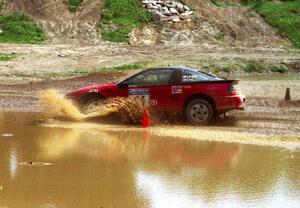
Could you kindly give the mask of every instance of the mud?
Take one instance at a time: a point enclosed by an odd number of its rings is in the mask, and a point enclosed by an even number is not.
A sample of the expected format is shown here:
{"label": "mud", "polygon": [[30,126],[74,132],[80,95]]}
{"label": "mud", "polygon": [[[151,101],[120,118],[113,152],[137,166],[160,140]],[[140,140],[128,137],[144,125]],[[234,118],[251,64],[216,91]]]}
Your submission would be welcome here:
{"label": "mud", "polygon": [[[213,124],[210,128],[215,129],[226,127],[226,131],[233,132],[238,132],[256,135],[266,135],[271,136],[271,140],[278,141],[282,139],[287,141],[289,137],[294,141],[293,136],[299,135],[300,127],[298,124],[300,121],[300,107],[297,100],[300,100],[300,83],[298,79],[299,75],[295,74],[280,80],[277,76],[261,79],[258,77],[251,80],[241,77],[240,85],[241,91],[247,96],[247,106],[245,111],[234,111],[229,113],[226,119],[222,117]],[[41,90],[49,88],[55,88],[63,94],[77,87],[81,87],[86,85],[107,82],[120,79],[125,76],[127,72],[101,72],[100,74],[92,75],[85,77],[54,81],[38,82],[30,84],[10,85],[0,85],[4,92],[1,92],[0,101],[0,108],[5,111],[42,111],[38,96]],[[81,114],[76,107],[71,107],[63,110],[54,102],[50,100],[52,110],[47,110],[48,113],[55,109],[59,115],[63,114],[62,117],[75,120],[86,116]],[[165,116],[160,122],[154,121],[160,125],[169,123],[171,129],[181,125],[186,125],[186,121],[181,117],[177,117],[174,121],[172,116]],[[286,87],[291,87],[292,102],[283,102]],[[127,119],[127,123],[138,123],[131,119],[116,115],[118,121]],[[141,116],[139,109],[135,117],[139,121]],[[58,95],[53,93],[54,99],[63,99]],[[68,112],[72,108],[74,112]],[[119,109],[119,113],[125,109]],[[201,129],[203,127],[194,127]],[[258,137],[253,139],[259,140]],[[194,134],[201,134],[199,132]],[[71,114],[67,116],[65,114]]]}
{"label": "mud", "polygon": [[40,93],[40,99],[39,99],[42,104],[42,109],[43,117],[49,118],[63,119],[67,120],[80,121],[88,120],[98,118],[114,119],[120,121],[124,123],[135,124],[140,124],[142,119],[142,113],[144,108],[142,103],[140,99],[134,98],[115,98],[104,101],[103,104],[93,106],[85,111],[80,109],[80,107],[72,102],[72,101],[67,99],[56,91],[54,90],[47,90]]}

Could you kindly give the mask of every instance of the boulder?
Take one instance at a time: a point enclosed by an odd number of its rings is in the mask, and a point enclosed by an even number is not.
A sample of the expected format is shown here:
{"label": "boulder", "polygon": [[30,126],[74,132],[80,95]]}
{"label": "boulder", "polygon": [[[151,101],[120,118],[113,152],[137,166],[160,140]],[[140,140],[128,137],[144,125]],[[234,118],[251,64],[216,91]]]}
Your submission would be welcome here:
{"label": "boulder", "polygon": [[184,5],[184,7],[183,7],[185,11],[190,11],[190,8],[188,6]]}
{"label": "boulder", "polygon": [[179,2],[176,6],[177,11],[180,13],[184,13],[185,12],[184,5],[180,3]]}
{"label": "boulder", "polygon": [[173,16],[171,17],[172,21],[173,22],[179,22],[180,20],[179,16]]}
{"label": "boulder", "polygon": [[174,8],[170,8],[169,10],[172,15],[179,15],[178,11]]}
{"label": "boulder", "polygon": [[175,1],[149,0],[143,0],[142,2],[144,6],[153,16],[153,20],[156,22],[163,22],[167,21],[178,22],[181,20],[188,20],[193,13],[188,6],[185,5],[179,2]]}
{"label": "boulder", "polygon": [[171,12],[169,11],[168,7],[162,7],[161,10],[161,14],[165,16],[171,16]]}
{"label": "boulder", "polygon": [[190,15],[186,13],[183,13],[179,15],[179,17],[181,20],[185,20],[190,18]]}

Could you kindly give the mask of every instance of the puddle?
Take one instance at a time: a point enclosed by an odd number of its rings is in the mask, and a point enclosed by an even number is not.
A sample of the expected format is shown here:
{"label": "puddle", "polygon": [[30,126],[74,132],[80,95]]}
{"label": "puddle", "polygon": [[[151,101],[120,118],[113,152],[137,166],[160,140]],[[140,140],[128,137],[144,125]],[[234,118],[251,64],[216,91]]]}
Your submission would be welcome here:
{"label": "puddle", "polygon": [[[216,138],[224,136],[231,137],[231,143],[200,140],[205,137],[208,129],[197,130],[193,131],[186,127],[173,127],[175,136],[166,134],[153,134],[154,129],[145,130],[132,126],[61,122],[52,121],[44,125],[36,125],[36,121],[40,115],[27,113],[2,113],[0,120],[0,132],[12,132],[15,139],[10,142],[0,139],[0,179],[2,188],[0,194],[0,207],[131,207],[225,207],[297,207],[300,203],[300,150],[295,148],[289,149],[278,146],[265,146],[234,143],[237,134],[215,134]],[[186,139],[181,133],[184,128],[199,139]],[[29,168],[35,166],[40,168]]]}
{"label": "puddle", "polygon": [[19,162],[18,165],[23,166],[36,166],[37,167],[48,166],[52,165],[52,163],[42,162],[35,162],[31,161],[29,162]]}

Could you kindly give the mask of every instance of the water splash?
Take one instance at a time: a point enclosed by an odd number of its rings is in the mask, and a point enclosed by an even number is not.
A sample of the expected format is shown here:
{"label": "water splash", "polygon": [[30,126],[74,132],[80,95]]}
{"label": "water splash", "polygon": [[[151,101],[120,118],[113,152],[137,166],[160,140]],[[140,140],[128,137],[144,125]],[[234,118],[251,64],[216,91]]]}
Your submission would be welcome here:
{"label": "water splash", "polygon": [[142,117],[143,108],[143,103],[137,98],[123,98],[119,97],[107,100],[101,106],[96,106],[84,113],[80,111],[79,107],[70,100],[67,99],[54,90],[45,90],[40,95],[40,100],[43,105],[43,110],[44,114],[48,117],[55,118],[60,118],[68,120],[79,121],[85,120],[93,118],[102,118],[111,117],[116,118],[124,123],[137,124],[141,123]]}

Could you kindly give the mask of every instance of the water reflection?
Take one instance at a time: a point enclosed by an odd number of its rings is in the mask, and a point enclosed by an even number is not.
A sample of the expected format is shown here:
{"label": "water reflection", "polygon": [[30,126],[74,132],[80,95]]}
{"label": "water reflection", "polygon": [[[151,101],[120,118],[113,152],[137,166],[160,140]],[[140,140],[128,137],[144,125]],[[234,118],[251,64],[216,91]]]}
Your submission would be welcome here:
{"label": "water reflection", "polygon": [[[0,139],[0,185],[4,187],[0,192],[0,207],[131,207],[249,207],[297,207],[300,203],[300,151],[258,146],[196,141],[153,136],[147,132],[126,130],[116,131],[82,128],[69,129],[61,128],[49,128],[32,125],[32,122],[22,123],[22,117],[4,122],[0,121],[0,132],[12,132],[15,136],[13,140]],[[25,161],[50,162],[52,166],[21,166],[17,163]]]}
{"label": "water reflection", "polygon": [[18,166],[18,164],[17,149],[14,147],[13,146],[10,150],[9,163],[10,175],[13,180],[15,178]]}
{"label": "water reflection", "polygon": [[236,164],[242,151],[241,145],[235,144],[205,142],[189,141],[164,137],[151,136],[148,132],[122,131],[117,132],[101,130],[84,130],[56,129],[49,132],[45,132],[40,136],[39,143],[43,157],[50,159],[62,157],[67,154],[77,154],[95,158],[109,162],[121,162],[123,161],[139,163],[144,162],[162,165],[175,166],[180,167],[185,166],[197,168],[224,169]]}

